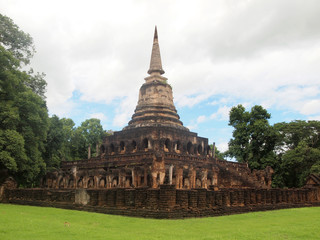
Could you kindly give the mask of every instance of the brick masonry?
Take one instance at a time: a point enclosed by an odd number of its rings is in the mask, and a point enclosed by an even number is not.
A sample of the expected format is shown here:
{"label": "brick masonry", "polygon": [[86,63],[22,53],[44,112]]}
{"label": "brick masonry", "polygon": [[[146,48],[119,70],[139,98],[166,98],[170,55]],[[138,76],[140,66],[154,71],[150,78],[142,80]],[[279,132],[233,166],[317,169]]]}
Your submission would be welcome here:
{"label": "brick masonry", "polygon": [[159,189],[145,188],[128,189],[122,188],[98,190],[94,189],[66,189],[62,190],[56,189],[5,189],[2,195],[2,202],[27,205],[44,206],[88,211],[111,214],[152,218],[177,218],[200,217],[214,216],[256,211],[260,211],[287,208],[311,206],[320,206],[320,188],[280,189],[224,189],[216,190],[198,189],[184,190],[176,189],[174,185],[161,185]]}

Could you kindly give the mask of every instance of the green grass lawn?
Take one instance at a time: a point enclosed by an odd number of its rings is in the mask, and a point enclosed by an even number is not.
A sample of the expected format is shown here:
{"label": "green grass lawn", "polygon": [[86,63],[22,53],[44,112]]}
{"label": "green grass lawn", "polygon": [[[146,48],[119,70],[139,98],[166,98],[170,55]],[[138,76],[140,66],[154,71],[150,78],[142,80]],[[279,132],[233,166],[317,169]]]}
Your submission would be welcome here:
{"label": "green grass lawn", "polygon": [[[320,239],[320,207],[292,209],[263,212],[258,212],[236,215],[217,217],[177,220],[159,220],[117,216],[59,209],[4,204],[0,204],[0,240],[13,240],[28,239],[32,240],[41,239],[53,239],[58,240],[69,239],[83,239],[87,240],[110,239],[205,239],[256,239]],[[70,226],[65,226],[65,222],[70,223]]]}

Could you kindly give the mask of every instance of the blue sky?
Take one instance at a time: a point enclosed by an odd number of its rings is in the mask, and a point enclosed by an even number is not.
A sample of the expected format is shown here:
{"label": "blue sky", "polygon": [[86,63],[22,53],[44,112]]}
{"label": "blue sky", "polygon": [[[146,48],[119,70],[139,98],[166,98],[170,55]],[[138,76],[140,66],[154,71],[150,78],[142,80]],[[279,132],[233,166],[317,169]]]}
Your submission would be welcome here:
{"label": "blue sky", "polygon": [[296,120],[320,120],[320,1],[314,0],[303,1],[297,0],[216,0],[191,1],[167,0],[81,1],[0,0],[1,13],[8,16],[25,31],[33,37],[37,52],[31,63],[35,71],[46,73],[47,89],[47,103],[50,114],[71,118],[78,124],[89,118],[99,118],[106,130],[120,130],[128,123],[138,101],[138,91],[147,76],[151,52],[154,26],[158,26],[159,41],[163,67],[168,81],[172,85],[175,104],[182,121],[189,129],[217,144],[220,150],[226,150],[228,142],[232,135],[232,129],[228,125],[228,114],[232,106],[243,104],[248,110],[254,105],[263,105],[272,116],[270,123]]}

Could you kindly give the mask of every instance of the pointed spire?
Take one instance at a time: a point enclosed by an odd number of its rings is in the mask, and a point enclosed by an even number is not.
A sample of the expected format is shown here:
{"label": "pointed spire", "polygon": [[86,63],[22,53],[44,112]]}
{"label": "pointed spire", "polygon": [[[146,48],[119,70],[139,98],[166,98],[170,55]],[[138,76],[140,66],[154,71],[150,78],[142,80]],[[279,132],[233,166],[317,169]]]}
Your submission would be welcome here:
{"label": "pointed spire", "polygon": [[160,75],[164,74],[165,73],[163,69],[162,70],[162,66],[160,52],[158,40],[157,27],[155,27],[154,37],[153,44],[152,52],[151,56],[150,67],[148,71],[148,74],[156,73],[160,73]]}

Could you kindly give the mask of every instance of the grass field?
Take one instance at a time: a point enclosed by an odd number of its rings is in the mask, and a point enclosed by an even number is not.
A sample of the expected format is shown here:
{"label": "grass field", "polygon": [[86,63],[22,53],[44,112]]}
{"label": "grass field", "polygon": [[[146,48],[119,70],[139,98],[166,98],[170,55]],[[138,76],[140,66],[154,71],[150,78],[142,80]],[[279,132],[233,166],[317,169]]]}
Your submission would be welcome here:
{"label": "grass field", "polygon": [[[159,220],[117,216],[59,209],[4,204],[0,204],[0,240],[17,240],[28,239],[32,240],[43,239],[83,239],[88,240],[111,239],[200,239],[204,240],[215,239],[307,239],[320,239],[320,207],[292,209],[263,212],[258,212],[236,215],[218,217],[178,220]],[[66,221],[71,225],[65,224]]]}

